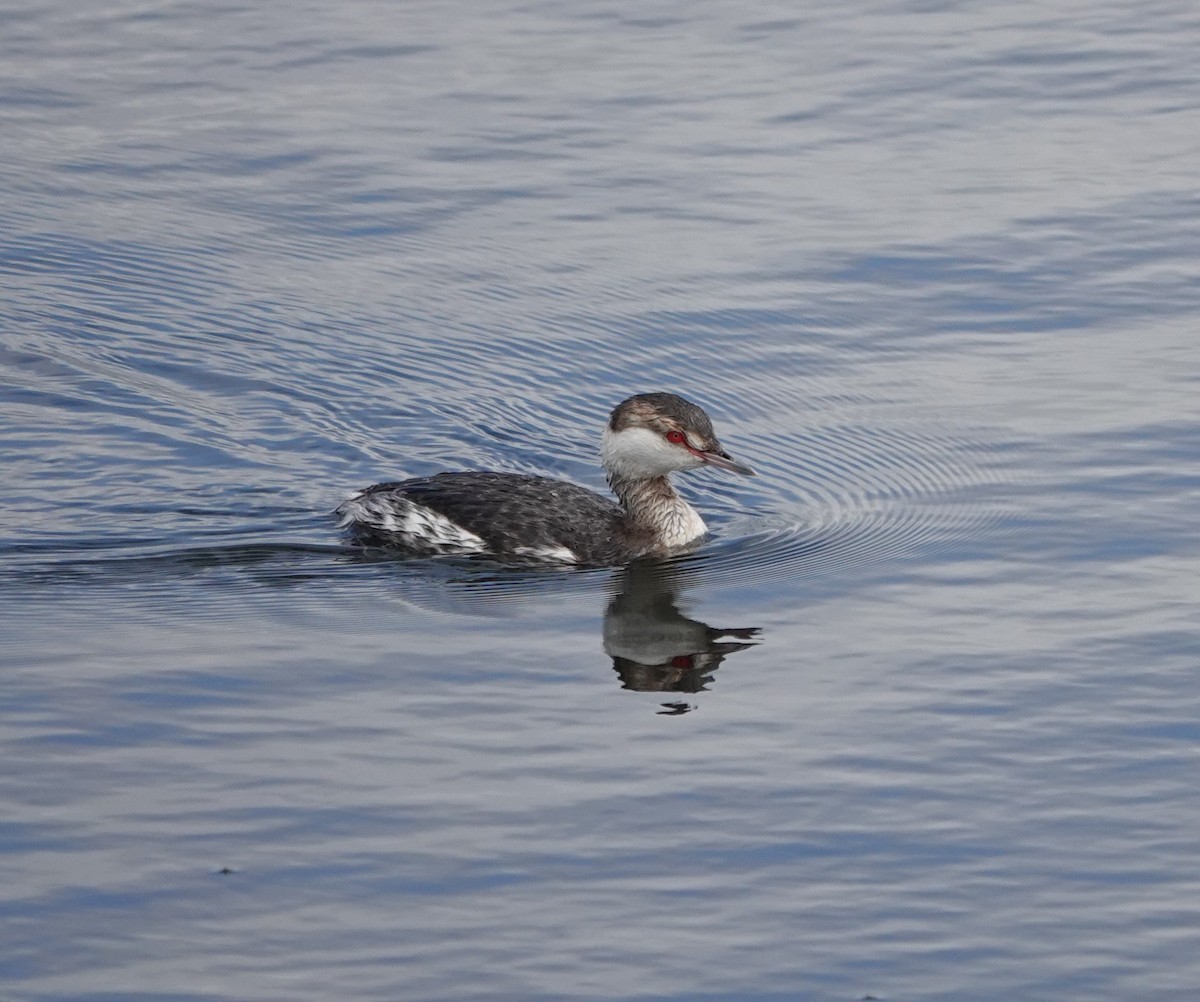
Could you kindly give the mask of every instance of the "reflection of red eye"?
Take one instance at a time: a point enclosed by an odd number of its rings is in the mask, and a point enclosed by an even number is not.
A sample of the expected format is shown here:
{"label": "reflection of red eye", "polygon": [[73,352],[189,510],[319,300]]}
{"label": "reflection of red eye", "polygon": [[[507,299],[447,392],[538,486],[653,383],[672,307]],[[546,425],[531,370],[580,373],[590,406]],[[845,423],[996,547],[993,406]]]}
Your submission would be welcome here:
{"label": "reflection of red eye", "polygon": [[681,444],[685,442],[685,437],[684,433],[678,430],[670,430],[665,436],[668,441],[675,444]]}

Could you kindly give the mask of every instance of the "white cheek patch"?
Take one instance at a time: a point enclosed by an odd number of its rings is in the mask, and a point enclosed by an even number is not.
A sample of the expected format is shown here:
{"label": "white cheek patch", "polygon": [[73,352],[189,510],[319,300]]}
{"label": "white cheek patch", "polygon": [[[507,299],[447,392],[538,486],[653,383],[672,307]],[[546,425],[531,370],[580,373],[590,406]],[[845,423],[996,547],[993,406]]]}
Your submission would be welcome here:
{"label": "white cheek patch", "polygon": [[673,471],[694,468],[704,464],[684,448],[667,442],[664,437],[646,428],[627,428],[616,433],[607,427],[603,433],[601,454],[604,465],[619,479],[649,479],[662,476]]}

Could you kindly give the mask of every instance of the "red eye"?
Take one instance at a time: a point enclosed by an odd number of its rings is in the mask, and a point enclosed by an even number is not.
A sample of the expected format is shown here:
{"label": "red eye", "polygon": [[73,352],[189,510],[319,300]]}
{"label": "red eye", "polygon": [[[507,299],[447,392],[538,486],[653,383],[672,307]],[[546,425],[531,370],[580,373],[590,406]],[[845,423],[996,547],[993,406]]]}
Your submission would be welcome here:
{"label": "red eye", "polygon": [[667,441],[676,444],[680,444],[684,443],[686,439],[684,433],[678,430],[671,430],[665,434]]}

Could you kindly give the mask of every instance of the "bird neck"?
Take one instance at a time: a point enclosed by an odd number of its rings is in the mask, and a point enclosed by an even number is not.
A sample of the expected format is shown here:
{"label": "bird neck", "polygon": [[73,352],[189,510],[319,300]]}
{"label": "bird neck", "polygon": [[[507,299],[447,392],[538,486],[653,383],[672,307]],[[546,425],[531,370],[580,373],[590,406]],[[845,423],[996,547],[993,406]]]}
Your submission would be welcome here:
{"label": "bird neck", "polygon": [[700,515],[675,490],[667,476],[648,478],[623,478],[610,473],[608,478],[610,486],[620,502],[632,527],[651,533],[661,549],[670,549],[691,543],[706,533],[707,529]]}

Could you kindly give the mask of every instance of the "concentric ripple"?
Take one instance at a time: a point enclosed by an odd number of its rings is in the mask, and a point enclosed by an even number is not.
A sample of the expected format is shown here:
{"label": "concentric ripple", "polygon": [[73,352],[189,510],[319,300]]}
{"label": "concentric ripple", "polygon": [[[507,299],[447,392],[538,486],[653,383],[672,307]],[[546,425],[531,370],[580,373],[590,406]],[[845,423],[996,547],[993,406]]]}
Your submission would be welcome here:
{"label": "concentric ripple", "polygon": [[[887,565],[921,548],[942,546],[994,532],[999,477],[993,455],[976,441],[919,431],[883,430],[860,425],[825,425],[789,437],[740,435],[738,453],[752,459],[759,476],[748,480],[706,473],[681,477],[681,488],[704,514],[714,536],[696,551],[663,563],[668,574],[723,586],[772,578],[837,573],[872,564]],[[62,552],[50,544],[8,554],[15,585],[64,589],[86,603],[89,586],[139,587],[143,595],[169,597],[202,581],[223,587],[206,591],[209,613],[215,615],[247,589],[268,586],[280,593],[311,586],[393,591],[395,596],[418,606],[478,614],[508,613],[529,608],[527,600],[600,591],[607,587],[613,572],[606,568],[513,567],[472,559],[409,560],[343,546],[330,517],[273,504],[263,507],[223,513],[228,532],[212,531],[190,540],[178,532],[159,539],[128,538]]]}
{"label": "concentric ripple", "polygon": [[[714,538],[673,565],[722,584],[818,573],[895,560],[914,549],[981,532],[992,511],[998,464],[985,433],[948,432],[890,396],[890,375],[856,363],[853,338],[830,321],[778,307],[731,307],[696,275],[645,283],[589,272],[586,311],[550,281],[561,264],[532,256],[497,285],[489,264],[505,253],[498,235],[485,233],[461,252],[436,230],[404,237],[448,270],[436,296],[405,271],[390,274],[406,304],[329,301],[317,315],[304,310],[302,297],[286,298],[267,310],[232,311],[208,298],[229,276],[198,246],[149,286],[132,281],[136,262],[156,256],[139,244],[85,255],[101,263],[96,273],[71,271],[80,247],[32,237],[14,267],[47,269],[65,280],[53,297],[30,295],[33,324],[12,356],[10,417],[35,432],[10,447],[22,531],[7,549],[23,579],[65,584],[108,580],[170,591],[185,581],[292,585],[335,580],[338,588],[388,588],[425,605],[444,591],[485,603],[604,587],[612,571],[506,568],[473,563],[410,561],[400,570],[346,551],[327,514],[349,491],[373,482],[452,469],[493,469],[559,476],[603,492],[596,439],[610,409],[629,393],[670,389],[707,407],[727,448],[759,473],[753,480],[710,470],[680,477],[680,487],[708,521]],[[106,313],[89,323],[89,337],[63,344],[57,329],[74,318],[94,288],[107,288]],[[191,313],[185,336],[156,336],[158,328],[182,329],[158,291],[170,287]]]}
{"label": "concentric ripple", "polygon": [[986,450],[976,442],[918,431],[883,430],[859,426],[828,426],[811,429],[761,458],[765,448],[755,456],[760,475],[778,501],[770,514],[760,518],[736,518],[728,528],[748,530],[736,535],[727,531],[699,556],[726,576],[738,577],[815,572],[896,558],[919,547],[970,534],[977,538],[984,525],[995,518],[995,486],[1001,481]]}

